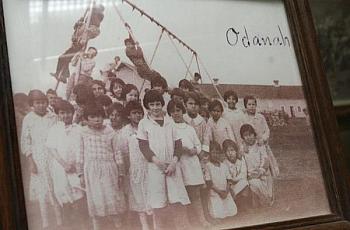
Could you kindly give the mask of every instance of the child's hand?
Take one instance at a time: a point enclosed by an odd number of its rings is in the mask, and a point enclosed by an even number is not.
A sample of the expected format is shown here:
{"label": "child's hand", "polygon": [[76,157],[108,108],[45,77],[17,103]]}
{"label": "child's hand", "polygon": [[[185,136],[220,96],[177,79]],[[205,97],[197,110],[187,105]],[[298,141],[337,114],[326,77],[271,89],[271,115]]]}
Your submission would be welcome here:
{"label": "child's hand", "polygon": [[172,163],[170,163],[165,171],[165,173],[167,176],[171,176],[175,174],[176,168],[176,163],[174,162]]}
{"label": "child's hand", "polygon": [[219,193],[219,195],[222,199],[226,199],[228,194],[229,193],[225,190],[221,190]]}
{"label": "child's hand", "polygon": [[152,160],[153,163],[156,164],[159,169],[164,172],[167,168],[168,166],[168,164],[162,161],[155,157],[153,157]]}

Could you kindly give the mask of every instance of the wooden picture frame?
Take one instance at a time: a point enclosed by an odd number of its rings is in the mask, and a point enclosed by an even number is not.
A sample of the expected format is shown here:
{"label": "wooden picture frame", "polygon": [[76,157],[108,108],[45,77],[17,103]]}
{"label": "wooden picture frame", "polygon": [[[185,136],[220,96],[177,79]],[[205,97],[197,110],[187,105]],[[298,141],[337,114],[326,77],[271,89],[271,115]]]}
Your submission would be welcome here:
{"label": "wooden picture frame", "polygon": [[[314,22],[318,36],[318,42],[326,74],[331,90],[331,94],[337,117],[340,118],[345,118],[349,116],[350,112],[350,105],[347,94],[348,74],[347,60],[348,46],[345,41],[350,36],[346,25],[348,17],[346,13],[349,6],[348,2],[345,2],[340,0],[331,2],[321,1],[310,1],[310,4],[313,15]],[[342,22],[345,24],[340,24],[337,22]],[[345,48],[338,48],[342,46]]]}
{"label": "wooden picture frame", "polygon": [[[327,215],[267,224],[246,227],[243,229],[285,229],[289,228],[304,229],[350,229],[350,206],[349,171],[346,167],[345,158],[339,141],[337,125],[327,82],[323,69],[317,44],[317,40],[309,4],[307,0],[285,0],[284,3],[297,58],[305,96],[308,106],[317,149],[330,207],[331,214]],[[0,212],[2,229],[28,229],[22,181],[20,160],[14,111],[6,33],[2,0],[0,0],[0,96],[0,180],[2,184],[0,188]]]}

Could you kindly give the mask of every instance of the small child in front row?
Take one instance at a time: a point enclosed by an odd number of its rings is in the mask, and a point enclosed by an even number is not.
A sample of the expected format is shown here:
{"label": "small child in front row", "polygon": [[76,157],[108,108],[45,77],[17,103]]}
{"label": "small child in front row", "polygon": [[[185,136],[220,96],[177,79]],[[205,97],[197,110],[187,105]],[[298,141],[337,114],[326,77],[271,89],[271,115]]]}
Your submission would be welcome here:
{"label": "small child in front row", "polygon": [[209,189],[209,195],[208,199],[209,207],[209,212],[212,217],[216,219],[223,219],[227,217],[233,216],[237,214],[237,208],[235,203],[230,193],[229,185],[232,179],[228,169],[225,164],[220,162],[221,154],[223,154],[220,145],[216,142],[210,142],[210,162],[206,164],[205,173],[205,179]]}
{"label": "small child in front row", "polygon": [[139,147],[137,137],[138,124],[144,115],[143,108],[139,102],[135,101],[130,101],[132,102],[127,103],[123,113],[128,120],[128,124],[122,128],[120,135],[120,150],[123,155],[128,156],[125,159],[126,170],[128,178],[129,187],[127,195],[128,199],[129,210],[132,211],[137,212],[141,223],[142,230],[147,230],[151,227],[148,225],[146,213],[150,213],[150,209],[147,204],[147,161],[143,156]]}
{"label": "small child in front row", "polygon": [[273,180],[271,174],[269,161],[265,146],[262,146],[258,144],[256,131],[254,129],[250,124],[243,124],[240,129],[240,133],[247,151],[244,155],[247,167],[247,176],[250,189],[252,192],[253,201],[252,203],[254,207],[259,206],[271,206],[273,203]]}
{"label": "small child in front row", "polygon": [[126,209],[125,199],[122,189],[122,179],[123,175],[121,172],[124,167],[122,157],[118,155],[115,145],[115,133],[111,127],[103,125],[103,121],[104,111],[102,106],[92,104],[87,106],[84,112],[84,116],[88,124],[81,129],[80,144],[80,151],[78,173],[79,171],[82,186],[85,187],[89,214],[92,219],[94,230],[102,229],[101,221],[106,218],[113,222],[116,229],[121,227],[121,220],[120,215],[124,213]]}
{"label": "small child in front row", "polygon": [[200,195],[200,190],[204,182],[203,174],[198,156],[201,151],[201,143],[197,136],[195,129],[184,121],[183,115],[186,111],[182,101],[178,101],[172,100],[168,103],[167,110],[169,116],[171,116],[175,123],[176,130],[178,137],[180,137],[182,141],[182,153],[180,157],[180,164],[182,171],[184,183],[191,202],[187,209],[189,217],[193,217],[191,221],[201,227],[207,227],[211,225],[206,221],[203,211]]}
{"label": "small child in front row", "polygon": [[162,109],[165,103],[162,95],[156,90],[150,90],[146,92],[143,101],[144,107],[148,110],[148,114],[139,122],[137,138],[139,142],[139,146],[142,153],[147,160],[148,173],[147,202],[153,210],[155,229],[168,229],[173,226],[169,221],[174,220],[177,228],[184,229],[189,227],[188,219],[186,214],[185,205],[191,204],[186,191],[182,176],[180,165],[178,162],[182,147],[181,139],[177,136],[175,125],[170,117],[165,116]]}
{"label": "small child in front row", "polygon": [[245,209],[249,208],[247,204],[251,201],[249,186],[247,179],[247,168],[245,160],[238,152],[239,148],[235,142],[228,139],[223,142],[223,150],[226,156],[226,158],[224,162],[228,168],[231,176],[233,184],[230,185],[230,192],[236,203],[239,211]]}

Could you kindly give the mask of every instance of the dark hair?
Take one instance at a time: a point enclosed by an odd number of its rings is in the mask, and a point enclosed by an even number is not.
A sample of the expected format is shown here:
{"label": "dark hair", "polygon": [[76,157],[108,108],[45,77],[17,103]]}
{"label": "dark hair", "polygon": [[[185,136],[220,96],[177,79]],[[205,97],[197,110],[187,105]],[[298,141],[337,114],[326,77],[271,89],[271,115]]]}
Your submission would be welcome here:
{"label": "dark hair", "polygon": [[204,111],[205,115],[205,118],[209,118],[210,116],[209,111],[208,110],[204,108],[200,108],[198,114],[200,114],[203,118],[202,114]]}
{"label": "dark hair", "polygon": [[184,102],[187,103],[187,101],[191,98],[194,100],[197,105],[200,105],[200,99],[198,93],[194,92],[187,92],[185,95]]}
{"label": "dark hair", "polygon": [[54,111],[57,115],[59,112],[60,111],[70,112],[74,113],[75,110],[74,109],[73,105],[69,102],[65,100],[58,100],[54,107]]}
{"label": "dark hair", "polygon": [[223,106],[220,101],[216,100],[214,100],[210,102],[208,108],[209,111],[213,111],[215,107],[219,106],[221,110],[222,113],[224,109],[223,110]]}
{"label": "dark hair", "polygon": [[129,116],[131,111],[136,110],[142,111],[142,113],[144,112],[143,109],[142,105],[139,102],[135,101],[131,101],[127,103],[125,107],[123,112],[126,119]]}
{"label": "dark hair", "polygon": [[83,115],[86,120],[88,119],[88,116],[98,116],[105,117],[105,112],[102,106],[98,104],[92,103],[90,104],[89,104],[84,108],[84,112],[83,114],[85,115]]}
{"label": "dark hair", "polygon": [[157,86],[163,87],[161,88],[165,90],[169,87],[168,86],[166,79],[161,76],[158,72],[155,72],[153,73],[154,75],[151,81],[151,87],[152,89]]}
{"label": "dark hair", "polygon": [[199,77],[197,78],[201,79],[201,75],[197,72],[195,72],[194,75],[194,77]]}
{"label": "dark hair", "polygon": [[104,92],[105,93],[106,93],[105,84],[103,81],[99,80],[92,80],[91,85],[91,89],[92,87],[92,86],[96,84],[101,86],[103,88]]}
{"label": "dark hair", "polygon": [[200,106],[205,105],[203,104],[208,103],[209,104],[210,103],[210,99],[209,99],[206,97],[201,97],[199,98],[200,104]]}
{"label": "dark hair", "polygon": [[46,96],[42,91],[34,89],[35,90],[31,90],[28,95],[29,99],[29,105],[32,106],[33,106],[33,101],[36,100],[45,100],[48,104],[48,100]]}
{"label": "dark hair", "polygon": [[150,109],[149,108],[148,104],[154,102],[158,101],[161,102],[162,107],[163,105],[164,107],[165,103],[163,96],[156,90],[150,89],[152,90],[147,91],[144,96],[143,100],[143,104],[146,109]]}
{"label": "dark hair", "polygon": [[172,99],[173,100],[170,100],[167,106],[167,112],[169,115],[170,117],[171,115],[171,113],[174,112],[176,107],[181,109],[183,114],[186,113],[186,110],[183,104],[184,103],[176,102],[176,101]]}
{"label": "dark hair", "polygon": [[121,98],[124,100],[126,100],[126,95],[132,91],[132,90],[136,90],[138,93],[139,94],[140,94],[137,87],[135,85],[131,84],[125,84],[123,88],[122,87],[122,91]]}
{"label": "dark hair", "polygon": [[108,115],[111,115],[113,111],[117,111],[117,112],[122,114],[124,109],[123,105],[121,103],[115,102],[113,103],[108,107],[107,112]]}
{"label": "dark hair", "polygon": [[256,136],[257,135],[255,130],[254,129],[252,125],[248,124],[243,124],[240,129],[240,133],[242,140],[243,138],[243,134],[246,132],[252,133]]}
{"label": "dark hair", "polygon": [[90,47],[86,50],[91,50],[91,49],[95,50],[95,51],[97,55],[98,51],[95,47]]}
{"label": "dark hair", "polygon": [[73,88],[73,92],[76,96],[76,102],[79,106],[87,104],[87,103],[95,100],[94,94],[93,93],[90,87],[88,87],[82,84],[78,84]]}
{"label": "dark hair", "polygon": [[257,105],[257,101],[256,98],[252,95],[248,95],[246,96],[245,96],[243,101],[244,103],[244,107],[246,108],[248,101],[249,100],[254,100]]}
{"label": "dark hair", "polygon": [[180,88],[187,88],[190,90],[188,91],[193,91],[194,88],[192,84],[187,79],[183,79],[179,81],[178,86]]}
{"label": "dark hair", "polygon": [[46,96],[48,94],[52,94],[57,96],[57,95],[56,91],[50,88],[50,90],[49,88],[46,92]]}
{"label": "dark hair", "polygon": [[231,147],[233,147],[237,153],[238,151],[238,147],[236,143],[232,140],[230,139],[226,139],[222,144],[223,152],[226,153],[228,148]]}
{"label": "dark hair", "polygon": [[124,41],[125,46],[128,42],[129,43],[135,44],[135,43],[132,38],[126,38]]}
{"label": "dark hair", "polygon": [[13,102],[15,106],[23,106],[27,104],[28,106],[29,104],[29,97],[24,93],[17,93],[15,94],[14,94],[13,98]]}
{"label": "dark hair", "polygon": [[[110,83],[110,90],[111,94],[115,97],[116,96],[113,91],[113,89],[116,84],[120,84],[122,88],[123,89],[125,85],[125,83],[122,79],[118,78],[113,78]],[[110,73],[114,74],[111,72],[110,72]]]}
{"label": "dark hair", "polygon": [[171,99],[173,99],[173,96],[176,96],[174,95],[182,97],[183,99],[185,98],[185,94],[183,90],[179,88],[175,88],[171,91],[170,96],[171,94]]}
{"label": "dark hair", "polygon": [[227,102],[227,99],[231,96],[233,96],[236,101],[237,102],[238,102],[238,98],[237,93],[233,90],[229,90],[225,92],[224,95],[224,101]]}
{"label": "dark hair", "polygon": [[210,144],[210,150],[208,151],[212,152],[214,149],[219,150],[220,153],[222,153],[222,149],[219,143],[215,141],[211,141]]}
{"label": "dark hair", "polygon": [[104,106],[110,106],[112,103],[112,101],[110,97],[106,95],[102,95],[98,96],[95,100],[97,104]]}

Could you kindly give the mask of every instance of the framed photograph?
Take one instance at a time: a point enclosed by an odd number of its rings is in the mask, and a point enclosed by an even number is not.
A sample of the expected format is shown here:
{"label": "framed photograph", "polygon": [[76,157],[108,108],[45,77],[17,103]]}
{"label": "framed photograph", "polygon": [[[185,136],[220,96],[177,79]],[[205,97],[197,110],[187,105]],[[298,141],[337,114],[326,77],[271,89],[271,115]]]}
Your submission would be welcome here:
{"label": "framed photograph", "polygon": [[51,0],[0,0],[0,40],[1,48],[0,71],[1,115],[0,144],[1,216],[3,229],[197,229],[271,229],[304,228],[311,229],[350,228],[349,175],[340,146],[329,88],[316,43],[317,38],[308,1],[276,0],[257,1],[133,0]]}
{"label": "framed photograph", "polygon": [[350,3],[347,1],[338,0],[334,1],[320,1],[314,0],[310,2],[315,25],[318,37],[322,60],[323,61],[326,74],[329,84],[334,105],[338,116],[342,117],[350,115],[350,95],[349,91],[350,83],[349,73],[350,51],[350,47],[349,43],[350,39],[350,17],[348,13],[350,9]]}

